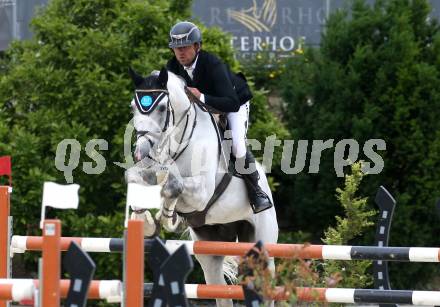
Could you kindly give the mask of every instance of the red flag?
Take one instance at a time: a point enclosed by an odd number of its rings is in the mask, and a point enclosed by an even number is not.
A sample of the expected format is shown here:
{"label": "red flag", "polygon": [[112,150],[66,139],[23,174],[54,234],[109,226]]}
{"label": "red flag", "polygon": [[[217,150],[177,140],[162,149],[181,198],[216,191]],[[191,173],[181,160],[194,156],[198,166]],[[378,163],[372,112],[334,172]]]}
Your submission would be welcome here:
{"label": "red flag", "polygon": [[7,175],[9,178],[9,184],[11,185],[12,180],[11,175],[11,157],[9,156],[2,156],[4,157],[0,157],[0,176],[5,175]]}

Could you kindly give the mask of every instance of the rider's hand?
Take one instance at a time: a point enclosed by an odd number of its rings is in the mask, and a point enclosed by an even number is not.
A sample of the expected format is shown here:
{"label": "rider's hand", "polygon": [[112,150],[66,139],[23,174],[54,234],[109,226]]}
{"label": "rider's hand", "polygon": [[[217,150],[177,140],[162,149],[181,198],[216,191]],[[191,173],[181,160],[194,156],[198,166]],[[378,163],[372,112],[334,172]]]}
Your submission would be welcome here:
{"label": "rider's hand", "polygon": [[200,99],[201,93],[197,88],[189,87],[188,86],[188,90],[190,90],[192,94],[196,96],[199,100]]}

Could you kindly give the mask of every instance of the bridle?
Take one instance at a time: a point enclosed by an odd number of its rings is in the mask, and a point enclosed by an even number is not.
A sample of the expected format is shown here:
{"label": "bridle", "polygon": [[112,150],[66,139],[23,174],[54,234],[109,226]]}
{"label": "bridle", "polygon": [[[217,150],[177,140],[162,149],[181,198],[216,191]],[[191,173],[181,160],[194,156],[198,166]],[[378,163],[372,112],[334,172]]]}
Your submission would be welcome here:
{"label": "bridle", "polygon": [[[164,125],[161,129],[162,134],[165,133],[163,137],[159,138],[157,145],[152,143],[150,138],[146,137],[152,147],[147,156],[150,159],[156,162],[164,162],[162,161],[157,161],[168,144],[168,153],[167,157],[171,159],[172,163],[176,161],[181,156],[188,146],[196,126],[197,120],[197,112],[194,104],[191,100],[190,106],[185,110],[180,118],[176,122],[175,113],[169,98],[169,91],[162,89],[151,89],[147,90],[138,90],[139,92],[150,93],[156,93],[161,92],[157,99],[157,105],[165,96],[168,99],[166,109],[166,117]],[[171,153],[171,138],[182,123],[185,120],[183,131],[182,129],[180,140],[177,142],[178,146],[174,153]],[[136,135],[137,139],[144,136],[152,135],[155,133],[147,130],[146,130],[137,130]],[[191,108],[195,116],[191,125],[190,124]],[[186,140],[184,140],[186,134],[189,126],[191,126],[191,130]],[[154,107],[152,109],[149,113],[154,112]],[[172,119],[172,127],[169,126]]]}
{"label": "bridle", "polygon": [[[169,125],[170,115],[170,109],[173,113],[175,111],[170,107],[169,93],[167,90],[163,89],[150,89],[146,90],[142,89],[140,90],[136,90],[136,95],[139,93],[160,93],[160,94],[156,99],[159,103],[161,99],[166,96],[168,98],[167,107],[167,111],[166,118],[164,126],[161,131],[161,132],[165,132]],[[139,139],[139,137],[149,133],[149,131],[145,130],[140,130],[135,132]],[[148,114],[155,110],[154,109],[153,107],[151,111],[147,111],[143,112],[138,108],[141,114]],[[174,119],[174,113],[173,115],[173,121]],[[173,124],[174,126],[174,121]]]}

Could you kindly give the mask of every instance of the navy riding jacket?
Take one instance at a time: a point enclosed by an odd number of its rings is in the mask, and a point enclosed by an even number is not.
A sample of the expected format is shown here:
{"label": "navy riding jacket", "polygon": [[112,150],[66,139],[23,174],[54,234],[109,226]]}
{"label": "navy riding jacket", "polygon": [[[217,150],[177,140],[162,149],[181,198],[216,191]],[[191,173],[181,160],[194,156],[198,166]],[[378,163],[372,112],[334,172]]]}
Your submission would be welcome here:
{"label": "navy riding jacket", "polygon": [[227,65],[222,62],[219,58],[214,55],[203,50],[201,50],[198,55],[196,66],[193,72],[193,79],[191,79],[183,67],[174,56],[167,64],[168,70],[182,77],[186,80],[188,86],[196,88],[205,95],[205,103],[220,111],[228,113],[231,112],[237,112],[241,105],[252,99],[252,94],[244,77],[241,73],[237,74],[232,73]]}

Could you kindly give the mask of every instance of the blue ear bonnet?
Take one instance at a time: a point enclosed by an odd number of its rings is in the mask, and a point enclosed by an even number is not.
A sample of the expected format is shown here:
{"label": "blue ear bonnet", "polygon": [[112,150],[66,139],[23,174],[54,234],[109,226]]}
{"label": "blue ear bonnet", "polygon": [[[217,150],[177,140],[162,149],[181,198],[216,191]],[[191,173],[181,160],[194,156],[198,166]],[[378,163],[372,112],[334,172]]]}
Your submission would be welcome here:
{"label": "blue ear bonnet", "polygon": [[142,114],[148,114],[154,110],[155,108],[164,97],[169,93],[165,90],[158,89],[156,90],[144,90],[138,89],[140,90],[135,90],[135,102],[138,109]]}

